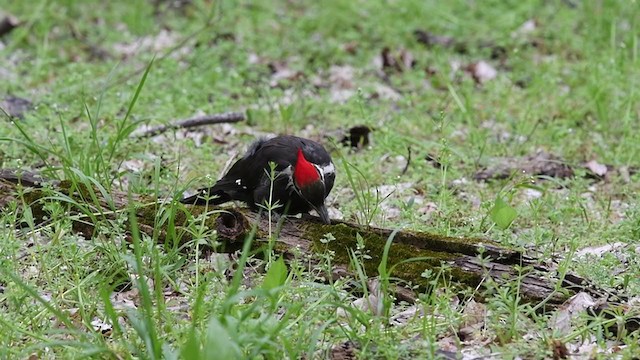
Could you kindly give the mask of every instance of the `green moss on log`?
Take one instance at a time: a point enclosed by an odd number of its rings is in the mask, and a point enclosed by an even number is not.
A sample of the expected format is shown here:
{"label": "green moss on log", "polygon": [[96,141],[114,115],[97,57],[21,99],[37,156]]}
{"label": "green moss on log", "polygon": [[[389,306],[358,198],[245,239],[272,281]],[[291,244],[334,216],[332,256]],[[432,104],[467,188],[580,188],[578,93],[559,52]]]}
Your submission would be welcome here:
{"label": "green moss on log", "polygon": [[[363,265],[368,276],[373,276],[377,273],[388,237],[381,235],[374,231],[369,231],[365,228],[356,228],[341,224],[332,225],[312,224],[307,227],[303,237],[313,241],[312,251],[321,252],[327,249],[334,252],[334,263],[345,264],[350,264],[349,249],[356,250],[358,233],[362,238],[366,247],[361,251],[368,256],[363,257]],[[443,267],[448,268],[449,273],[454,280],[470,286],[477,286],[482,278],[476,274],[446,266],[447,263],[459,257],[459,253],[453,252],[429,250],[412,246],[395,239],[391,245],[387,262],[387,269],[393,268],[392,277],[400,278],[425,288],[429,287],[429,282],[433,279],[428,279],[422,276],[425,270],[430,270],[434,273],[438,273]],[[327,233],[331,233],[335,239],[327,243],[321,241]],[[470,239],[461,239],[460,241],[464,244]],[[417,259],[414,261],[406,261],[411,259]]]}

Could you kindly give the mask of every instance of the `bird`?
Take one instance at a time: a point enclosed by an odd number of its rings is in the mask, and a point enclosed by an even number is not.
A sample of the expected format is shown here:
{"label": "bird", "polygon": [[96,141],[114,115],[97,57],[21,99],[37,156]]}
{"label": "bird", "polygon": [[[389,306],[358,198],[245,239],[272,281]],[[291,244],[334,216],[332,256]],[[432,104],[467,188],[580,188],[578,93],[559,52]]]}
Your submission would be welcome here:
{"label": "bird", "polygon": [[[256,211],[265,206],[271,195],[271,204],[280,204],[274,211],[291,215],[315,210],[324,224],[331,224],[325,201],[333,187],[335,179],[335,167],[329,154],[321,144],[312,140],[290,135],[282,135],[267,139],[259,139],[252,144],[245,155],[233,164],[226,174],[211,187],[201,189],[195,194],[181,200],[183,204],[203,205],[207,203],[216,205],[235,200],[244,202]],[[270,174],[270,162],[275,164],[274,175]]]}

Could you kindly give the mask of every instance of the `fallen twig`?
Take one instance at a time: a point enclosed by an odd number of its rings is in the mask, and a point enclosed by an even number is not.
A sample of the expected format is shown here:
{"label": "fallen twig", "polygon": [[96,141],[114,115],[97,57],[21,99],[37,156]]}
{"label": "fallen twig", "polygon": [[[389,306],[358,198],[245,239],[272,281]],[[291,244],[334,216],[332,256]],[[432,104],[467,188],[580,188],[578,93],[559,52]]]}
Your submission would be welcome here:
{"label": "fallen twig", "polygon": [[223,123],[233,123],[242,121],[246,119],[245,114],[240,112],[229,112],[225,113],[199,116],[191,118],[176,121],[166,125],[159,126],[144,130],[134,132],[131,137],[142,138],[152,137],[173,129],[198,127],[199,126]]}
{"label": "fallen twig", "polygon": [[401,175],[404,175],[407,171],[410,165],[411,161],[411,154],[412,156],[411,148],[409,145],[407,148],[407,158],[406,163],[401,173]]}

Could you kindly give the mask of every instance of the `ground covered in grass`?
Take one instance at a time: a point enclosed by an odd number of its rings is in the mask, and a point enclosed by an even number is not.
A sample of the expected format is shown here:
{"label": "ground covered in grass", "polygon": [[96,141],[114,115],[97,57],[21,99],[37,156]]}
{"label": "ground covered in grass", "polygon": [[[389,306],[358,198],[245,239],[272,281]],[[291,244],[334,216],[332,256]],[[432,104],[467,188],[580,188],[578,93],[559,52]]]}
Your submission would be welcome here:
{"label": "ground covered in grass", "polygon": [[[92,185],[104,195],[121,192],[167,200],[214,181],[255,137],[286,133],[316,139],[329,148],[337,165],[337,181],[329,200],[331,217],[389,228],[488,238],[587,278],[603,288],[615,289],[629,298],[618,313],[606,317],[587,311],[599,300],[579,296],[558,309],[546,311],[521,299],[516,278],[511,287],[493,285],[490,280],[473,290],[446,281],[446,270],[423,273],[435,286],[420,291],[414,302],[391,301],[376,281],[377,273],[364,273],[358,263],[366,253],[366,242],[354,249],[351,269],[356,276],[327,281],[333,271],[331,251],[312,262],[302,257],[287,262],[244,252],[223,255],[201,249],[216,246],[216,236],[197,216],[188,227],[195,240],[181,247],[128,230],[129,213],[98,203],[88,195],[84,213],[70,217],[66,211],[73,199],[51,189],[44,203],[46,222],[36,222],[26,189],[0,203],[0,357],[5,358],[357,358],[474,358],[484,356],[499,358],[629,357],[639,351],[638,332],[624,324],[637,313],[640,292],[639,119],[640,113],[638,34],[640,8],[632,1],[288,1],[266,2],[188,0],[102,1],[0,1],[0,18],[4,19],[0,41],[0,168],[35,171],[48,178]],[[136,131],[192,117],[231,111],[245,113],[245,122],[172,130],[153,137],[136,137]],[[157,212],[158,227],[170,225],[182,206],[173,202]],[[77,233],[71,224],[86,218],[98,223],[93,234]],[[352,144],[341,141],[355,125],[372,131]]]}

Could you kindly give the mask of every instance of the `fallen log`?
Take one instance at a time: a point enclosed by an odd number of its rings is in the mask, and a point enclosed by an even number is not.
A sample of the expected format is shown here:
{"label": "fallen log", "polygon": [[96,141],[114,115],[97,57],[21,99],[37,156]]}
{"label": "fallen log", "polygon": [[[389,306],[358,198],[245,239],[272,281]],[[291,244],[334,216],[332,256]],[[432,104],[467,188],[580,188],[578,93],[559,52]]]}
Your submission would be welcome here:
{"label": "fallen log", "polygon": [[[117,192],[104,194],[87,181],[72,181],[50,182],[47,189],[42,188],[44,180],[36,174],[20,172],[0,171],[0,211],[12,200],[22,201],[24,206],[30,206],[34,219],[45,219],[44,203],[60,198],[48,196],[48,191],[58,192],[75,200],[67,203],[70,213],[81,214],[83,210],[72,204],[84,203],[93,209],[93,216],[86,216],[74,222],[74,229],[87,237],[93,236],[98,216],[109,218],[134,206],[139,229],[159,242],[176,241],[182,246],[192,240],[192,235],[184,229],[190,220],[208,211],[203,220],[208,228],[216,231],[216,251],[234,251],[241,248],[247,236],[256,228],[256,246],[263,246],[267,241],[272,230],[275,235],[275,251],[288,257],[304,254],[317,259],[314,255],[332,251],[334,255],[333,262],[336,267],[349,268],[351,254],[358,249],[367,276],[386,275],[377,273],[387,241],[392,237],[387,260],[387,269],[393,269],[390,275],[396,282],[428,288],[431,280],[422,276],[426,269],[435,274],[446,268],[447,280],[464,286],[476,287],[490,280],[499,284],[517,284],[523,301],[553,305],[562,303],[581,290],[594,296],[621,301],[621,297],[593,286],[585,279],[573,274],[560,274],[554,265],[545,264],[516,250],[509,249],[487,239],[451,237],[422,232],[386,229],[360,225],[343,221],[334,221],[329,225],[322,223],[318,218],[308,215],[297,218],[285,217],[275,227],[266,217],[241,207],[219,208],[206,208],[202,206],[187,206],[177,203],[139,197]],[[175,224],[172,237],[162,224],[158,225],[157,218],[160,210],[172,206],[179,207],[175,214]],[[358,248],[358,241],[365,246]]]}

